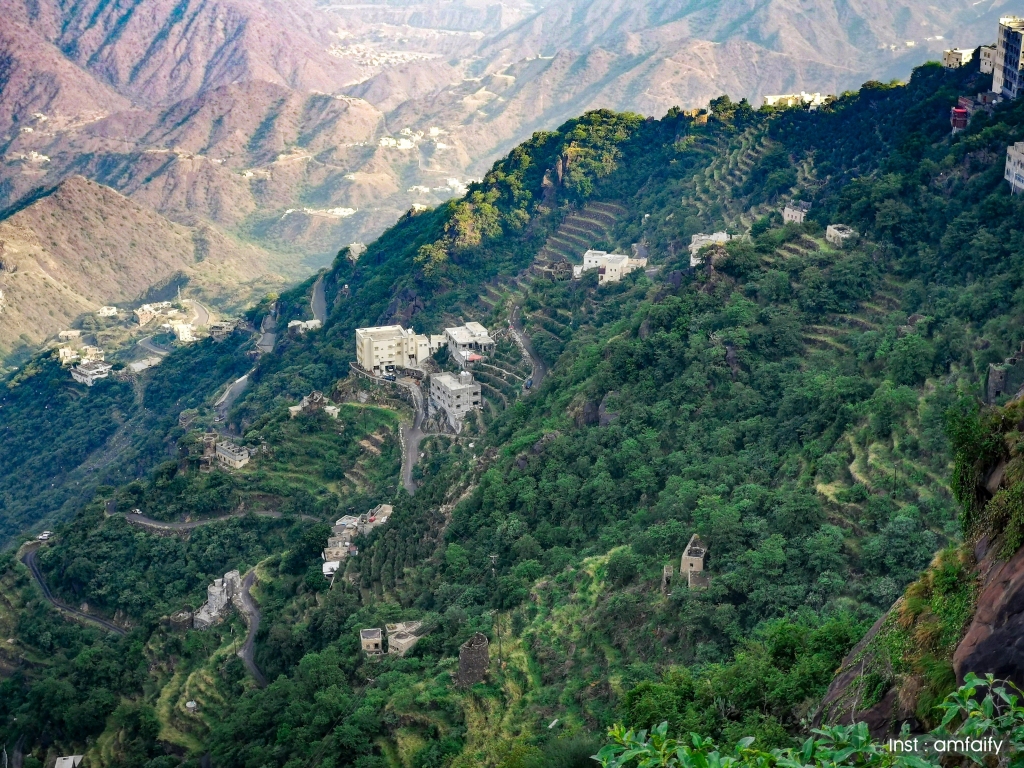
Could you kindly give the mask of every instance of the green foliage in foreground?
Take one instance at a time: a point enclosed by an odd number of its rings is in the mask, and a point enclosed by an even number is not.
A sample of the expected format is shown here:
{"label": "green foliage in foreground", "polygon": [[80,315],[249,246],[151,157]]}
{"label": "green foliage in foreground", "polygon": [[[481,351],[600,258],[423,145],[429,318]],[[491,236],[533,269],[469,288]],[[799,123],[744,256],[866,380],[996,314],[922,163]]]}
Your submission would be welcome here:
{"label": "green foliage in foreground", "polygon": [[[664,722],[649,731],[636,732],[618,724],[608,730],[611,741],[595,757],[604,768],[741,768],[786,768],[848,766],[911,768],[939,765],[941,755],[926,748],[915,754],[890,750],[888,744],[871,740],[866,724],[818,728],[800,747],[766,750],[755,747],[754,737],[739,739],[731,752],[720,750],[713,741],[693,732],[688,739],[677,740],[668,736],[668,723]],[[1012,683],[968,674],[962,687],[950,694],[940,706],[944,713],[942,724],[926,736],[918,737],[921,746],[937,739],[944,741],[985,740],[992,738],[1001,743],[1000,764],[1016,767],[1024,764],[1024,711],[1018,689]],[[985,765],[990,749],[984,752],[950,749],[952,753],[966,757],[972,764]]]}

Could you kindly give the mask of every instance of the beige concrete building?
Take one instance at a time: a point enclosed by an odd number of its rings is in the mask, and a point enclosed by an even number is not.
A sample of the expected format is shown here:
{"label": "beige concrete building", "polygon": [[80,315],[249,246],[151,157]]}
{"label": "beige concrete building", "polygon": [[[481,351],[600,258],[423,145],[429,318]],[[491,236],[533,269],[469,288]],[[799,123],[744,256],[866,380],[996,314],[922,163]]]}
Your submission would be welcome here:
{"label": "beige concrete building", "polygon": [[680,575],[686,574],[689,589],[706,588],[711,582],[705,573],[707,546],[695,532],[690,540],[681,559]]}
{"label": "beige concrete building", "polygon": [[86,345],[81,348],[80,353],[83,360],[103,361],[105,357],[104,351],[98,347],[90,345]]}
{"label": "beige concrete building", "polygon": [[993,74],[996,51],[996,46],[992,45],[980,46],[980,72],[983,74]]}
{"label": "beige concrete building", "polygon": [[833,224],[827,226],[826,233],[826,241],[838,248],[844,247],[845,242],[857,234],[853,229],[845,225],[839,224]]}
{"label": "beige concrete building", "polygon": [[954,69],[962,67],[970,62],[976,49],[961,49],[957,48],[944,51],[942,60],[943,66],[947,69]]}
{"label": "beige concrete building", "polygon": [[591,249],[584,253],[582,265],[574,269],[574,277],[579,277],[585,272],[596,269],[599,275],[598,280],[599,284],[614,283],[618,282],[626,275],[639,268],[645,267],[648,262],[646,257],[636,258],[621,254],[617,254]]}
{"label": "beige concrete building", "polygon": [[815,93],[799,92],[801,93],[787,94],[767,95],[763,97],[763,105],[777,108],[801,106],[806,105],[810,107],[817,107],[824,103],[826,98],[820,93]]}
{"label": "beige concrete building", "polygon": [[61,347],[57,349],[58,354],[58,358],[62,366],[67,366],[79,360],[80,356],[77,351],[70,347]]}
{"label": "beige concrete building", "polygon": [[388,643],[388,654],[403,656],[421,639],[419,633],[422,629],[422,622],[418,621],[385,624]]}
{"label": "beige concrete building", "polygon": [[398,368],[416,367],[440,349],[446,343],[444,337],[416,334],[413,330],[394,325],[356,329],[356,353],[357,363],[366,371],[376,375],[384,375],[393,374]]}
{"label": "beige concrete building", "polygon": [[360,630],[360,637],[362,649],[367,655],[374,656],[383,654],[383,641],[382,630],[379,628],[369,628]]}
{"label": "beige concrete building", "polygon": [[463,371],[456,377],[448,373],[437,374],[430,376],[430,404],[437,411],[443,411],[454,429],[458,430],[464,417],[469,411],[481,409],[482,401],[480,384],[475,381],[471,373]]}
{"label": "beige concrete building", "polygon": [[217,458],[221,465],[235,469],[239,469],[247,464],[251,458],[248,449],[241,447],[229,442],[218,442],[216,446],[216,452]]}
{"label": "beige concrete building", "polygon": [[811,208],[811,203],[802,201],[795,201],[785,206],[783,212],[783,219],[784,223],[795,223],[800,224],[804,223],[806,215]]}
{"label": "beige concrete building", "polygon": [[73,339],[77,339],[81,337],[81,330],[63,330],[58,333],[58,339],[61,341],[69,341]]}

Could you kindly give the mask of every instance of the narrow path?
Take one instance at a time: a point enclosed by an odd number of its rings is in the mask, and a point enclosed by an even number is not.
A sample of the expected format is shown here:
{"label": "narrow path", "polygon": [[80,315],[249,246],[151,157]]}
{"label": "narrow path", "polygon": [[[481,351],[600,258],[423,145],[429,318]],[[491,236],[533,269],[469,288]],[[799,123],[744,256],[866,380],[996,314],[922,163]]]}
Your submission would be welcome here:
{"label": "narrow path", "polygon": [[192,307],[194,316],[192,320],[192,325],[197,328],[209,326],[211,314],[208,308],[207,308],[199,302],[193,299],[186,300]]}
{"label": "narrow path", "polygon": [[509,325],[510,332],[516,337],[531,359],[532,369],[532,389],[538,389],[547,373],[547,366],[537,355],[524,331],[520,317],[521,309],[519,305],[515,305],[512,312]]}
{"label": "narrow path", "polygon": [[425,407],[422,394],[418,384],[414,379],[402,378],[396,382],[409,389],[414,401],[414,420],[411,426],[401,425],[401,429],[405,448],[402,460],[402,482],[407,492],[412,496],[415,492],[417,487],[413,477],[413,469],[419,458],[419,447],[425,435],[420,427],[425,419]]}
{"label": "narrow path", "polygon": [[96,625],[118,635],[123,636],[127,634],[125,630],[102,618],[85,613],[71,607],[54,597],[44,579],[36,560],[37,548],[32,548],[22,558],[22,562],[27,566],[33,578],[40,588],[45,599],[49,602],[60,612],[82,621]]}
{"label": "narrow path", "polygon": [[327,312],[325,292],[323,284],[324,275],[322,274],[314,284],[311,299],[311,310],[314,318],[322,323],[326,321]]}
{"label": "narrow path", "polygon": [[[159,521],[140,514],[127,514],[123,515],[130,524],[156,531],[187,531],[199,527],[244,517],[248,514],[279,519],[283,517],[281,512],[269,510],[247,511],[211,518],[186,522],[164,521]],[[318,518],[307,515],[300,515],[300,519],[307,521],[320,522]],[[107,517],[112,516],[117,513],[108,512]]]}
{"label": "narrow path", "polygon": [[172,350],[158,345],[151,341],[152,336],[148,336],[141,339],[137,342],[137,345],[142,347],[146,350],[161,357],[164,357],[170,354]]}
{"label": "narrow path", "polygon": [[269,315],[265,315],[261,323],[260,329],[261,335],[257,342],[257,348],[260,353],[269,353],[273,351],[276,343],[276,320]]}
{"label": "narrow path", "polygon": [[267,686],[267,680],[254,661],[254,645],[255,637],[260,626],[261,616],[257,603],[251,596],[250,590],[255,580],[255,570],[250,570],[243,579],[240,597],[242,605],[242,609],[248,628],[248,633],[246,639],[237,654],[241,659],[258,684],[262,688]]}
{"label": "narrow path", "polygon": [[238,399],[248,386],[249,382],[249,374],[253,372],[251,370],[233,382],[215,404],[214,408],[218,421],[224,421],[228,411],[234,403]]}

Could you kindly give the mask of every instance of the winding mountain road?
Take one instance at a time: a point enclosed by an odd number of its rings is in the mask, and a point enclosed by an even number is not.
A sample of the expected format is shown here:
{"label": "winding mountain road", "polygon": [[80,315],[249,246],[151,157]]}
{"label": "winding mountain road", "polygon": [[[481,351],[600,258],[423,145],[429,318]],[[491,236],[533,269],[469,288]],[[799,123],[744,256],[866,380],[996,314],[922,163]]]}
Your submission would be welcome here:
{"label": "winding mountain road", "polygon": [[158,345],[151,341],[152,336],[148,336],[141,339],[137,342],[137,345],[148,351],[161,357],[165,357],[170,354],[172,350]]}
{"label": "winding mountain road", "polygon": [[249,382],[249,374],[253,372],[251,370],[233,382],[229,386],[221,397],[215,404],[214,408],[218,418],[222,421],[226,419],[227,412],[238,398],[245,390],[248,386]]}
{"label": "winding mountain road", "polygon": [[45,599],[55,607],[58,611],[81,621],[95,625],[121,636],[127,635],[125,630],[104,619],[75,609],[54,597],[44,579],[41,571],[36,560],[37,548],[32,548],[22,557],[22,561],[28,568],[33,578],[41,590]]}
{"label": "winding mountain road", "polygon": [[413,477],[413,469],[419,457],[419,447],[426,434],[422,431],[421,426],[425,418],[425,407],[422,392],[417,382],[413,379],[403,377],[396,382],[405,387],[411,392],[414,403],[414,420],[411,426],[401,425],[403,441],[405,447],[402,463],[402,482],[407,492],[412,496],[415,492],[417,487]]}
{"label": "winding mountain road", "polygon": [[313,287],[311,299],[311,310],[314,318],[322,323],[326,322],[327,313],[325,291],[323,284],[324,279],[324,275],[322,274],[315,283]]}
{"label": "winding mountain road", "polygon": [[254,647],[255,637],[260,625],[261,615],[257,604],[251,595],[250,590],[255,580],[255,570],[250,570],[243,579],[240,597],[242,605],[242,612],[248,626],[247,636],[242,646],[237,653],[261,689],[267,686],[267,679],[254,661]]}
{"label": "winding mountain road", "polygon": [[537,355],[524,331],[520,316],[521,308],[517,304],[513,309],[509,325],[509,330],[517,339],[530,358],[532,366],[532,388],[537,390],[547,373],[547,366]]}
{"label": "winding mountain road", "polygon": [[[184,522],[173,522],[155,520],[144,515],[128,513],[123,516],[130,524],[156,531],[188,531],[199,527],[244,517],[248,514],[279,519],[283,517],[282,513],[278,511],[266,510],[248,511],[238,512],[218,517]],[[307,515],[301,515],[300,519],[307,521],[319,522],[318,518]],[[109,511],[106,516],[113,516]]]}

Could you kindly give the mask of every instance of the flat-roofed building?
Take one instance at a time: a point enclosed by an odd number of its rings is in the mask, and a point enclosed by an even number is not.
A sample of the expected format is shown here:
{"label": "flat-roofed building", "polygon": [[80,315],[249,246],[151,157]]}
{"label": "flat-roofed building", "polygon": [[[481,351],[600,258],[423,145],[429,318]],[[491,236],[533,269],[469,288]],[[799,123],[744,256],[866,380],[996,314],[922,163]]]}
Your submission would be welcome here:
{"label": "flat-roofed building", "polygon": [[723,231],[710,234],[700,233],[692,235],[690,244],[688,247],[690,254],[690,266],[695,267],[701,264],[703,260],[698,254],[702,248],[711,245],[723,245],[733,239],[734,237]]}
{"label": "flat-roofed building", "polygon": [[103,306],[97,312],[98,316],[103,317],[116,317],[118,313],[117,307],[113,306]]}
{"label": "flat-roofed building", "polygon": [[942,60],[943,66],[947,69],[954,69],[962,67],[970,62],[976,49],[964,49],[956,48],[944,51]]}
{"label": "flat-roofed building", "polygon": [[445,340],[443,336],[417,334],[411,329],[405,329],[398,325],[356,329],[356,351],[357,363],[365,370],[376,375],[392,374],[397,368],[416,367],[444,346]]}
{"label": "flat-roofed building", "polygon": [[469,322],[464,325],[445,329],[444,335],[450,352],[460,351],[464,352],[469,351],[486,354],[492,352],[495,346],[495,342],[490,336],[488,330],[481,324],[477,322]]}
{"label": "flat-roofed building", "polygon": [[826,241],[839,248],[844,247],[845,242],[854,236],[856,232],[848,226],[840,224],[830,224],[826,230]]}
{"label": "flat-roofed building", "polygon": [[383,636],[381,628],[369,628],[360,630],[360,637],[362,649],[368,656],[383,655]]}
{"label": "flat-roofed building", "polygon": [[810,202],[800,201],[795,201],[784,206],[783,215],[783,219],[784,223],[795,223],[800,224],[804,223],[806,215],[812,207]]}
{"label": "flat-roofed building", "polygon": [[582,266],[577,277],[584,272],[594,269],[598,270],[598,284],[603,284],[619,282],[622,278],[637,269],[647,265],[647,257],[634,258],[623,254],[618,254],[592,249],[590,249],[584,253]]}
{"label": "flat-roofed building", "polygon": [[81,330],[63,330],[58,333],[58,339],[62,341],[67,341],[81,337]]}
{"label": "flat-roofed building", "polygon": [[248,449],[229,442],[218,442],[216,446],[216,453],[218,460],[222,465],[236,469],[243,467],[250,461],[250,455]]}
{"label": "flat-roofed building", "polygon": [[983,74],[993,74],[996,51],[996,46],[992,45],[980,46],[980,72]]}
{"label": "flat-roofed building", "polygon": [[83,360],[79,365],[71,369],[72,378],[76,381],[91,387],[98,381],[108,377],[113,366],[107,362],[88,360]]}
{"label": "flat-roofed building", "polygon": [[471,373],[464,371],[456,377],[449,373],[435,374],[430,377],[430,402],[435,409],[444,412],[454,429],[459,429],[463,418],[470,411],[480,409],[482,401],[480,384],[475,381]]}

